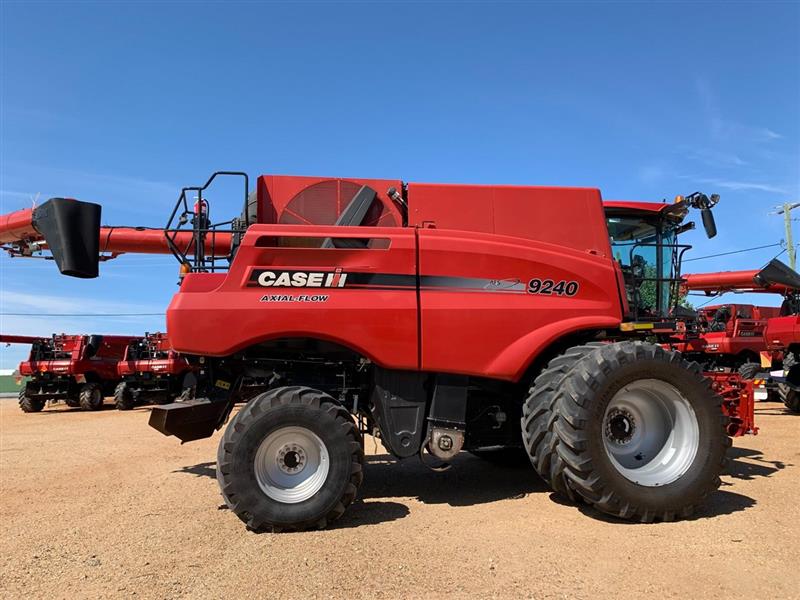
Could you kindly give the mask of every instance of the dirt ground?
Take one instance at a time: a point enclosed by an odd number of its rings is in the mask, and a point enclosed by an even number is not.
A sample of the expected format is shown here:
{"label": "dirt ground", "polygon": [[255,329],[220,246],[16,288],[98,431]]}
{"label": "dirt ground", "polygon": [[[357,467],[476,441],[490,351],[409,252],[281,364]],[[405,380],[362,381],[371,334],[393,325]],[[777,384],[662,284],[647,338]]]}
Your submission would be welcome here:
{"label": "dirt ground", "polygon": [[9,598],[141,597],[405,598],[409,597],[556,598],[635,597],[643,593],[664,597],[743,598],[800,598],[800,571],[797,558],[800,532],[800,417],[785,413],[781,404],[762,403],[756,408],[762,434],[735,440],[729,474],[704,510],[691,521],[650,525],[630,524],[609,519],[587,509],[561,503],[530,470],[493,467],[469,455],[459,457],[451,471],[441,474],[428,471],[415,460],[396,464],[369,440],[366,479],[358,500],[332,529],[302,533],[253,534],[223,506],[214,475],[214,459],[218,437],[182,446],[148,427],[146,407],[125,413],[110,408],[93,414],[58,406],[37,414],[21,414],[14,399],[0,400],[0,549],[0,597]]}

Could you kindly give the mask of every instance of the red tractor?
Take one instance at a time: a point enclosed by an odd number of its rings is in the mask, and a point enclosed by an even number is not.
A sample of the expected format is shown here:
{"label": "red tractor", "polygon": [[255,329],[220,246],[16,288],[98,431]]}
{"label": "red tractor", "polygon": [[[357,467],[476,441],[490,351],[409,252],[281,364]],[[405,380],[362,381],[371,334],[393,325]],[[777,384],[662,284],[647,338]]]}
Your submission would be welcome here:
{"label": "red tractor", "polygon": [[[0,220],[0,240],[16,255],[49,246],[60,271],[77,276],[97,276],[97,252],[162,251],[165,244],[181,263],[182,283],[166,312],[170,346],[204,369],[194,400],[154,407],[149,424],[186,442],[207,437],[231,419],[218,445],[217,475],[226,504],[253,530],[321,528],[342,515],[355,498],[364,473],[363,435],[376,434],[390,453],[400,459],[428,454],[445,463],[462,450],[496,460],[522,452],[555,491],[620,518],[644,521],[680,519],[689,515],[718,487],[730,443],[722,403],[697,365],[658,344],[661,335],[674,334],[679,325],[674,319],[684,246],[675,237],[691,225],[682,223],[690,207],[701,209],[708,236],[716,233],[710,209],[719,197],[695,193],[673,204],[603,203],[597,189],[424,184],[387,180],[261,176],[252,196],[246,175],[227,173],[244,179],[244,209],[239,219],[213,224],[206,192],[219,173],[200,186],[184,189],[160,240],[131,228],[99,231],[99,206],[56,198],[33,212],[19,211]],[[231,417],[237,390],[247,378],[271,375],[273,388],[251,399]]]}
{"label": "red tractor", "polygon": [[180,356],[171,348],[166,333],[146,333],[144,337],[132,339],[127,346],[123,357],[116,366],[120,380],[114,391],[115,406],[120,410],[129,410],[138,404],[150,402],[161,404],[172,402],[179,398],[185,400],[192,397],[195,383],[195,369],[186,358]]}
{"label": "red tractor", "polygon": [[61,334],[46,338],[1,335],[0,341],[10,343],[31,343],[31,350],[28,360],[22,362],[19,367],[20,374],[31,378],[19,392],[19,407],[25,412],[40,412],[47,403],[62,400],[70,407],[79,407],[85,410],[98,410],[102,407],[104,396],[111,395],[118,380],[117,365],[132,338],[127,336],[103,335],[71,335]]}

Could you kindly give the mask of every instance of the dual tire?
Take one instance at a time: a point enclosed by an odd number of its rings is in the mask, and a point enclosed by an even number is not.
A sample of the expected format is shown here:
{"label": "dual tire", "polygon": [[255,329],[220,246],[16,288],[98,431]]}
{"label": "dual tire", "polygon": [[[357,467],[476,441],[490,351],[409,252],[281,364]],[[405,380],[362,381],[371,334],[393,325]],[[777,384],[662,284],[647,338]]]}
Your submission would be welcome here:
{"label": "dual tire", "polygon": [[682,359],[680,354],[644,342],[593,343],[572,348],[552,361],[536,379],[523,408],[522,427],[524,444],[534,468],[554,490],[574,501],[588,503],[600,511],[620,518],[648,522],[656,520],[667,521],[690,516],[709,494],[718,488],[730,441],[725,429],[727,419],[721,413],[721,398],[715,394],[697,364]]}

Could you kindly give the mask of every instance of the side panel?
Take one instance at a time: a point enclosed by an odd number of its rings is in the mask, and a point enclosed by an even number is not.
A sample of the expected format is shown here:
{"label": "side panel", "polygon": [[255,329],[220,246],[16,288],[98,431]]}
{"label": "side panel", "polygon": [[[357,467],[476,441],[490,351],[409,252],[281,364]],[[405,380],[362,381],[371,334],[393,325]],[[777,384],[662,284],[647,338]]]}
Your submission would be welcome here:
{"label": "side panel", "polygon": [[423,229],[419,233],[421,291],[422,369],[429,371],[458,373],[517,381],[539,350],[556,339],[570,332],[618,326],[622,318],[614,266],[611,259],[550,244],[495,235]]}
{"label": "side panel", "polygon": [[581,251],[588,251],[611,257],[610,242],[600,192],[592,188],[577,188],[521,186],[455,185],[409,183],[407,191],[409,211],[409,226],[432,226],[442,229],[490,233],[552,244]]}
{"label": "side panel", "polygon": [[[168,335],[173,348],[183,354],[226,356],[257,343],[280,338],[313,337],[341,344],[361,353],[381,366],[398,369],[418,369],[415,230],[397,228],[266,225],[250,226],[225,279],[216,278],[219,287],[211,288],[196,281],[214,274],[189,274],[167,310]],[[313,237],[381,240],[380,248],[292,247],[278,240],[286,236],[307,239]]]}

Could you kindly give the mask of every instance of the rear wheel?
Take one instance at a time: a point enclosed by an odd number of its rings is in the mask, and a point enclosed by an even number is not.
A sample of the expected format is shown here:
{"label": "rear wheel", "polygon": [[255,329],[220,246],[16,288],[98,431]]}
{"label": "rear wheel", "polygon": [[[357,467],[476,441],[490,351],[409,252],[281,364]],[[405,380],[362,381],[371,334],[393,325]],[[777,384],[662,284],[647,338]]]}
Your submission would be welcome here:
{"label": "rear wheel", "polygon": [[84,410],[96,411],[102,408],[103,404],[103,397],[101,388],[98,383],[86,383],[81,388],[79,395],[79,399],[80,407]]}
{"label": "rear wheel", "polygon": [[354,499],[362,481],[364,456],[361,437],[349,413],[326,394],[306,387],[282,387],[252,398],[229,424],[219,445],[217,460],[217,478],[227,505],[252,531],[321,528],[341,516]]}
{"label": "rear wheel", "polygon": [[687,362],[677,352],[669,352],[657,345],[640,342],[619,342],[596,347],[579,347],[554,360],[537,379],[526,402],[522,424],[524,441],[538,472],[555,489],[574,499],[585,501],[601,511],[618,517],[646,522],[687,517],[718,487],[730,441],[725,431],[726,420],[721,411],[721,400],[712,390],[696,364]]}
{"label": "rear wheel", "polygon": [[27,413],[38,412],[42,411],[45,405],[45,400],[31,397],[27,395],[27,390],[24,388],[19,391],[19,404],[22,411]]}
{"label": "rear wheel", "polygon": [[131,392],[126,382],[122,381],[115,387],[114,396],[115,405],[118,410],[131,410],[135,405],[135,401]]}
{"label": "rear wheel", "polygon": [[[778,395],[789,411],[796,413],[800,413],[800,393],[784,384],[778,384]],[[786,379],[794,385],[800,384],[800,365],[797,361],[796,356],[794,352],[787,352],[783,362],[783,367]]]}
{"label": "rear wheel", "polygon": [[747,362],[740,366],[738,370],[739,375],[744,379],[754,379],[757,374],[762,370],[760,364],[752,362]]}
{"label": "rear wheel", "polygon": [[778,392],[781,399],[788,410],[795,413],[800,413],[800,394],[796,391],[789,388],[788,386],[782,384],[778,386]]}

